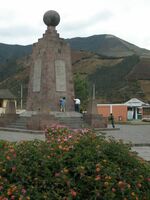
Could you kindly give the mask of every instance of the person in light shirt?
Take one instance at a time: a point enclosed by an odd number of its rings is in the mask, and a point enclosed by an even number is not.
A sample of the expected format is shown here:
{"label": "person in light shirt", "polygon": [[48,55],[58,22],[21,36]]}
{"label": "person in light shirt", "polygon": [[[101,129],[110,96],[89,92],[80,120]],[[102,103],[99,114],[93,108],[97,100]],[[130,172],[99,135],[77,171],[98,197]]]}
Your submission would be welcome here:
{"label": "person in light shirt", "polygon": [[75,110],[76,112],[80,112],[80,99],[76,98],[72,99],[74,100],[75,106]]}

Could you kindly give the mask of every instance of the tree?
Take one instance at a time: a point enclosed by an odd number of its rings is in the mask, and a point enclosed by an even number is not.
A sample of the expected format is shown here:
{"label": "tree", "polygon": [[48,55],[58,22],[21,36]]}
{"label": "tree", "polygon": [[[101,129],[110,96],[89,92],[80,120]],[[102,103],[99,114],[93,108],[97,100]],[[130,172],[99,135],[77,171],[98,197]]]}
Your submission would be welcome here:
{"label": "tree", "polygon": [[83,77],[82,75],[78,73],[78,74],[75,75],[74,79],[75,91],[75,95],[76,97],[80,98],[81,102],[81,109],[85,109],[86,108],[89,97],[89,93],[88,84],[87,78]]}

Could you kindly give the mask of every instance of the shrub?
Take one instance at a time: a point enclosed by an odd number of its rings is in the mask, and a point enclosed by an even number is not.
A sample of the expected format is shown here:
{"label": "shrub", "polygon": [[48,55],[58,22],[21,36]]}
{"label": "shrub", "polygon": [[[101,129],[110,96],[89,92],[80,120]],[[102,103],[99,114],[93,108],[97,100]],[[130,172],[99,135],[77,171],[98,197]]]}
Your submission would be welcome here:
{"label": "shrub", "polygon": [[111,138],[107,140],[103,137],[97,137],[91,130],[83,130],[73,131],[63,127],[53,127],[46,130],[46,141],[25,141],[13,143],[2,141],[0,143],[0,200],[14,199],[25,200],[40,200],[44,199],[57,200],[69,200],[73,199],[82,200],[108,200],[112,199],[135,200],[146,200],[150,199],[150,164],[141,159],[140,159],[130,151],[130,146],[117,141]]}

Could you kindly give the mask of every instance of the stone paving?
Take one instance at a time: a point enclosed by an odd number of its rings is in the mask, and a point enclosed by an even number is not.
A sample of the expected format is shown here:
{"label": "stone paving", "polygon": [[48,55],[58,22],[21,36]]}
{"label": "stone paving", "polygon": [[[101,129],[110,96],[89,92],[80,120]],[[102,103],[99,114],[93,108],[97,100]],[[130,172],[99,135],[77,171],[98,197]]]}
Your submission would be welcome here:
{"label": "stone paving", "polygon": [[[107,136],[113,136],[117,139],[122,139],[126,142],[132,142],[133,144],[150,145],[150,125],[116,125],[116,128],[119,128],[119,130],[115,130],[109,131],[111,130],[107,131],[107,130],[102,132],[108,133],[107,134]],[[110,125],[109,127],[111,127]]]}
{"label": "stone paving", "polygon": [[[139,156],[149,161],[150,161],[150,125],[116,125],[116,128],[120,128],[118,129],[100,131],[108,137],[109,136],[113,137],[118,140],[121,139],[125,142],[129,143],[130,142],[135,146],[131,149],[134,151],[138,152]],[[31,140],[37,139],[45,141],[45,137],[44,134],[40,133],[36,134],[34,133],[28,133],[16,132],[0,130],[0,139],[3,140],[12,141]],[[111,128],[111,126],[108,127]]]}
{"label": "stone paving", "polygon": [[132,151],[138,152],[138,156],[139,156],[148,161],[150,161],[150,146],[134,146],[136,147],[132,147]]}
{"label": "stone paving", "polygon": [[[121,139],[125,142],[127,143],[131,142],[133,145],[132,150],[137,152],[139,156],[140,156],[146,160],[150,161],[150,125],[116,125],[116,128],[119,128],[119,130],[115,130],[115,129],[111,131],[110,129],[109,131],[105,130],[101,132],[106,134],[106,137],[110,137],[109,136],[113,137],[118,140]],[[110,125],[109,127],[111,127]]]}
{"label": "stone paving", "polygon": [[44,142],[45,138],[44,134],[41,134],[37,133],[39,134],[29,133],[14,132],[10,131],[4,131],[0,130],[0,140],[5,140],[14,142],[14,141],[29,140],[36,140],[34,139],[43,140]]}

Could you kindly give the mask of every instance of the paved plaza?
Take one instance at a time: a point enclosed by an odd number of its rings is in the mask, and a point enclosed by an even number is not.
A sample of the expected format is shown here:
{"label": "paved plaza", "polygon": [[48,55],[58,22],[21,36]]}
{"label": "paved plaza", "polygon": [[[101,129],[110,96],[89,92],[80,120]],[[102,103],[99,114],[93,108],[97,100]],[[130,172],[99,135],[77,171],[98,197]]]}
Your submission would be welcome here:
{"label": "paved plaza", "polygon": [[[116,128],[119,128],[119,130],[116,130],[102,131],[105,132],[107,136],[112,136],[116,138],[117,139],[122,139],[126,142],[132,142],[134,144],[149,145],[150,147],[150,124],[148,125],[116,125]],[[111,127],[110,124],[109,127]]]}
{"label": "paved plaza", "polygon": [[28,140],[28,141],[37,139],[39,140],[43,140],[44,142],[45,138],[45,135],[43,134],[27,133],[7,131],[0,130],[0,140],[5,140],[14,142],[17,141]]}
{"label": "paved plaza", "polygon": [[[115,125],[117,126],[115,127],[120,129],[109,130],[105,130],[101,132],[107,136],[105,137],[109,137],[109,136],[113,137],[118,140],[121,139],[125,142],[130,142],[135,145],[132,149],[134,151],[138,152],[141,157],[145,159],[150,161],[150,125]],[[37,134],[33,133],[28,133],[16,132],[0,130],[0,139],[3,140],[12,141],[31,140],[37,139],[45,141],[45,137],[44,134],[40,133]]]}
{"label": "paved plaza", "polygon": [[[116,128],[119,128],[119,130],[115,130],[103,131],[103,133],[105,133],[107,137],[111,136],[118,140],[121,139],[125,142],[128,143],[130,142],[135,146],[131,149],[139,153],[137,154],[146,160],[150,161],[150,124],[148,125],[116,125]],[[111,127],[110,125],[109,127]]]}

